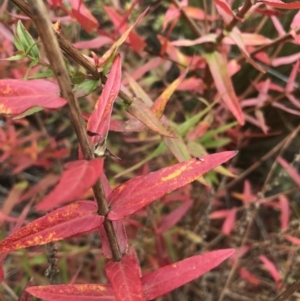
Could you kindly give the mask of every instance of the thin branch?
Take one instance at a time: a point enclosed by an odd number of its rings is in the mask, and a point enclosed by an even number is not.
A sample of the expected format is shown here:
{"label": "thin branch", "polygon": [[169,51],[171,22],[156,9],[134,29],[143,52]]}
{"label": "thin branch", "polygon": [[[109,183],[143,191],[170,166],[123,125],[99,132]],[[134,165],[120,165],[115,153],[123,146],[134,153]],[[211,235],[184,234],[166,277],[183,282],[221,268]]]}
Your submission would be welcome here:
{"label": "thin branch", "polygon": [[[254,50],[255,51],[250,52],[250,56],[252,56],[252,57],[257,54],[274,46],[277,46],[293,39],[293,35],[291,33],[287,33],[286,35],[279,37],[268,44],[263,45]],[[237,63],[240,64],[245,60],[245,57],[241,55],[241,56],[237,58]],[[300,29],[299,27],[296,31],[295,29],[295,34],[299,34],[300,33]]]}
{"label": "thin branch", "polygon": [[201,37],[202,36],[201,32],[198,27],[197,25],[188,15],[181,7],[177,0],[172,0],[173,4],[179,9],[180,9],[181,14],[184,18],[188,24],[191,29],[197,37]]}
{"label": "thin branch", "polygon": [[[100,77],[100,73],[98,72],[96,67],[87,60],[85,56],[68,41],[60,32],[56,31],[55,30],[55,34],[57,38],[59,45],[59,47],[63,50],[75,60],[78,64],[82,66],[92,75],[94,79],[99,79]],[[31,13],[29,5],[22,0],[11,0],[14,4],[20,8],[24,13],[32,19],[33,19],[33,14]],[[119,95],[119,96],[125,103],[130,105],[133,101],[133,99],[128,95],[124,92],[120,90]]]}
{"label": "thin branch", "polygon": [[295,282],[288,288],[282,293],[273,300],[274,301],[281,301],[288,300],[288,297],[292,296],[293,293],[300,289],[300,280],[299,280]]}
{"label": "thin branch", "polygon": [[227,190],[235,185],[253,171],[260,166],[260,165],[271,157],[278,151],[288,143],[296,136],[300,129],[299,125],[296,129],[281,141],[273,148],[266,154],[255,163],[246,170],[243,172],[236,178],[223,187],[222,186],[218,192],[219,195],[223,191]]}
{"label": "thin branch", "polygon": [[[46,8],[42,0],[28,0],[30,11],[39,34],[42,41],[51,66],[57,79],[63,97],[68,100],[68,108],[71,121],[76,133],[83,155],[86,160],[90,160],[94,158],[94,154],[87,135],[86,129],[78,102],[73,93],[70,78],[63,60],[63,56],[56,37]],[[119,261],[122,257],[112,223],[110,220],[105,219],[104,226],[106,230],[109,240],[114,260]],[[106,216],[109,211],[101,181],[99,179],[93,187],[94,194],[98,205],[98,213],[101,215]]]}
{"label": "thin branch", "polygon": [[245,15],[249,10],[252,6],[251,0],[246,0],[243,6],[238,12],[235,18],[232,19],[230,23],[226,25],[224,29],[217,38],[216,43],[217,44],[219,44],[225,36],[224,31],[230,32],[238,23],[240,19],[243,19]]}

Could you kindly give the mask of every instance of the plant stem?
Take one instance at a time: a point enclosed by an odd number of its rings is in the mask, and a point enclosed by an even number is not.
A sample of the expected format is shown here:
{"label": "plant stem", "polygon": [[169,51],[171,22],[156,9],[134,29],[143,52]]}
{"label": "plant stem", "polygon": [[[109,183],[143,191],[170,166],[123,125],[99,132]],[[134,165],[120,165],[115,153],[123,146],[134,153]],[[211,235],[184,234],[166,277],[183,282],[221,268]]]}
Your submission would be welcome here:
{"label": "plant stem", "polygon": [[[100,78],[100,74],[98,73],[97,68],[86,59],[79,50],[74,47],[60,32],[56,31],[55,30],[55,34],[57,38],[59,45],[59,47],[71,56],[78,64],[82,66],[92,75],[94,79],[98,79]],[[22,0],[11,0],[14,4],[20,8],[24,13],[32,19],[33,19],[33,15],[31,12],[29,5]],[[119,96],[126,104],[130,105],[134,100],[124,92],[120,90],[119,92]]]}
{"label": "plant stem", "polygon": [[[51,66],[57,79],[63,97],[68,100],[68,108],[71,121],[76,133],[83,155],[86,160],[90,160],[94,158],[94,154],[87,135],[86,129],[78,102],[73,93],[70,78],[64,63],[63,57],[50,20],[45,6],[42,0],[28,0],[30,11],[39,34],[42,41]],[[98,205],[98,213],[103,216],[106,216],[109,211],[101,181],[99,179],[93,186],[94,195]],[[104,226],[105,227],[110,244],[114,260],[119,261],[122,257],[112,223],[110,220],[105,219]]]}
{"label": "plant stem", "polygon": [[245,15],[249,10],[252,6],[251,0],[246,0],[242,8],[240,9],[235,18],[232,19],[230,23],[226,25],[224,29],[217,38],[216,43],[217,44],[219,44],[225,36],[224,31],[230,32],[237,24],[239,21],[239,19],[243,19]]}

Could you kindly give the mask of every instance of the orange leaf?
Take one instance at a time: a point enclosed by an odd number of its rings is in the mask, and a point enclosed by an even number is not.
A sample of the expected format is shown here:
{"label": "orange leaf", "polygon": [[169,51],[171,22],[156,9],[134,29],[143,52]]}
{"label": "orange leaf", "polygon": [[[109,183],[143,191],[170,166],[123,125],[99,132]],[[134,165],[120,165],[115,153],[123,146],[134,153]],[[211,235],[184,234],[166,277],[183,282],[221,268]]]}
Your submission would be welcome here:
{"label": "orange leaf", "polygon": [[104,284],[70,284],[66,285],[36,286],[27,288],[26,291],[35,296],[44,300],[49,301],[94,301],[98,300],[107,301],[116,301],[114,293],[110,285]]}
{"label": "orange leaf", "polygon": [[182,74],[182,75],[171,83],[164,91],[155,101],[151,109],[156,115],[159,118],[161,118],[165,109],[167,102],[179,85],[186,76],[188,69]]}

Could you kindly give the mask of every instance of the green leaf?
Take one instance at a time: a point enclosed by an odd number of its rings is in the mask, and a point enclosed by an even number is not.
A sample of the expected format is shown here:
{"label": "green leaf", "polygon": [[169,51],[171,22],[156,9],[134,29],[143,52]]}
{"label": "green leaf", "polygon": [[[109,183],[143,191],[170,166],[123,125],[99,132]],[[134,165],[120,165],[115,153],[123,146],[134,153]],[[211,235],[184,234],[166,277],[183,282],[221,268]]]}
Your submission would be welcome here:
{"label": "green leaf", "polygon": [[27,78],[30,79],[39,79],[53,77],[54,74],[52,70],[50,69],[46,70],[48,71],[38,73]]}
{"label": "green leaf", "polygon": [[17,54],[8,58],[2,59],[0,60],[11,61],[15,61],[20,60],[26,58],[26,56],[24,52],[22,50],[22,54],[20,53],[21,54]]}
{"label": "green leaf", "polygon": [[73,84],[79,84],[83,82],[84,82],[85,78],[85,76],[82,72],[78,71],[77,71],[72,75],[71,80]]}
{"label": "green leaf", "polygon": [[182,137],[184,137],[188,131],[192,128],[215,106],[217,102],[214,102],[208,106],[203,110],[197,114],[189,118],[184,122],[178,126],[178,130]]}
{"label": "green leaf", "polygon": [[215,140],[211,140],[204,142],[203,141],[203,145],[206,149],[213,148],[219,148],[224,146],[230,143],[231,141],[231,139],[227,138],[218,138]]}
{"label": "green leaf", "polygon": [[14,117],[13,119],[19,119],[23,118],[27,116],[29,116],[35,113],[43,110],[43,107],[37,106],[34,107],[29,109],[21,114]]}
{"label": "green leaf", "polygon": [[32,57],[38,59],[39,57],[38,47],[37,47],[36,43],[32,37],[29,33],[25,28],[20,20],[17,22],[16,33],[17,39],[15,39],[15,44],[18,50],[22,50]]}
{"label": "green leaf", "polygon": [[90,94],[95,88],[99,86],[100,82],[100,80],[93,80],[87,79],[85,80],[79,84],[75,86],[75,87],[73,90],[74,93],[76,93],[76,97],[79,98]]}
{"label": "green leaf", "polygon": [[210,140],[216,135],[222,133],[231,128],[237,125],[237,122],[231,122],[233,123],[226,124],[213,130],[208,131],[200,138],[199,142],[202,143],[206,142],[206,141]]}

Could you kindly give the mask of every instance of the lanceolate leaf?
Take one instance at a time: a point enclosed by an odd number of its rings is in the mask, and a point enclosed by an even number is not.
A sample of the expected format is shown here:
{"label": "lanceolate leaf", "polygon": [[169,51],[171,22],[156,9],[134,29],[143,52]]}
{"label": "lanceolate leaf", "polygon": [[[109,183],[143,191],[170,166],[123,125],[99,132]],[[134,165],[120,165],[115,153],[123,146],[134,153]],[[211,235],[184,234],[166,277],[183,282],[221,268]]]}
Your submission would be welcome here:
{"label": "lanceolate leaf", "polygon": [[286,3],[279,0],[271,0],[267,1],[261,0],[260,3],[263,3],[269,6],[277,8],[286,9],[300,9],[300,2],[294,2]]}
{"label": "lanceolate leaf", "polygon": [[0,81],[0,114],[20,114],[35,106],[39,106],[44,108],[53,109],[59,108],[65,105],[67,101],[59,96],[59,87],[55,84],[45,80],[35,80],[27,81],[12,79],[5,79]]}
{"label": "lanceolate leaf", "polygon": [[221,164],[227,161],[237,153],[233,151],[229,151],[220,153],[204,156],[199,160],[194,158],[190,160],[150,173],[146,175],[140,176],[126,182],[113,190],[108,199],[111,210],[108,215],[108,218],[112,220],[118,220],[140,209],[168,193],[185,185],[195,180],[202,175]]}
{"label": "lanceolate leaf", "polygon": [[[132,11],[133,6],[137,4],[138,2],[139,1],[134,1],[128,10],[122,15],[118,14],[115,9],[112,8],[104,5],[103,7],[111,21],[113,22],[114,26],[114,28],[123,34],[129,27],[126,22],[127,22],[130,11]],[[128,36],[128,41],[131,47],[135,52],[140,53],[146,45],[146,44],[132,29]]]}
{"label": "lanceolate leaf", "polygon": [[158,230],[157,228],[157,233],[162,233],[166,231],[177,223],[187,212],[190,208],[192,206],[193,202],[192,200],[189,200],[183,203],[183,204],[166,216],[164,216],[159,225]]}
{"label": "lanceolate leaf", "polygon": [[[121,262],[111,262],[107,265],[106,272],[108,272],[108,277],[113,284],[114,291],[110,285],[96,284],[63,285],[41,286],[30,287],[26,289],[30,294],[48,301],[67,301],[71,300],[78,301],[92,301],[139,300],[152,300],[169,292],[201,276],[212,269],[216,267],[236,251],[233,249],[226,249],[224,250],[213,251],[204,254],[188,258],[179,262],[166,266],[146,275],[139,279],[138,267],[134,259],[129,255],[124,256]],[[133,299],[140,298],[136,295],[132,299],[128,299],[127,293],[133,289],[132,286],[136,286],[141,281],[143,293],[140,290],[140,284],[138,290],[139,294],[144,295],[144,299]],[[125,283],[122,280],[124,274],[128,272],[128,268],[131,269],[130,281]],[[120,289],[124,294],[121,299],[116,299],[114,292],[118,294]]]}
{"label": "lanceolate leaf", "polygon": [[70,2],[72,6],[72,12],[77,21],[81,24],[84,29],[89,33],[96,31],[98,29],[99,25],[97,20],[83,3],[83,1],[79,0],[70,0]]}
{"label": "lanceolate leaf", "polygon": [[225,22],[225,23],[229,23],[231,17],[232,18],[236,18],[235,14],[234,14],[229,6],[228,7],[227,1],[223,0],[214,0],[215,3],[217,7],[218,11],[223,18]]}
{"label": "lanceolate leaf", "polygon": [[99,66],[101,66],[105,64],[106,62],[117,50],[126,40],[132,30],[140,20],[141,19],[143,18],[146,13],[148,9],[147,9],[140,15],[136,22],[125,31],[122,35],[111,47],[101,58],[99,61]]}
{"label": "lanceolate leaf", "polygon": [[234,42],[240,49],[243,54],[250,64],[251,63],[253,67],[254,67],[259,71],[265,73],[265,70],[256,63],[251,57],[247,50],[243,41],[241,33],[238,29],[239,28],[234,28],[229,32],[225,32]]}
{"label": "lanceolate leaf", "polygon": [[42,245],[47,243],[56,241],[99,228],[103,224],[104,217],[97,214],[97,206],[95,202],[91,201],[79,201],[54,211],[43,217],[37,219],[19,230],[0,242],[0,253],[6,253],[17,249],[30,247],[31,246]]}
{"label": "lanceolate leaf", "polygon": [[115,59],[111,68],[109,75],[102,92],[96,104],[95,109],[88,120],[87,129],[90,133],[96,134],[95,139],[99,140],[100,143],[104,143],[108,133],[113,104],[119,92],[121,83],[121,59],[119,54]]}
{"label": "lanceolate leaf", "polygon": [[[125,254],[128,248],[128,241],[125,227],[122,220],[112,221],[116,235],[121,253]],[[113,257],[112,252],[110,246],[109,240],[106,233],[104,226],[102,225],[99,230],[100,235],[101,239],[102,248],[101,249],[103,256],[110,259]]]}
{"label": "lanceolate leaf", "polygon": [[67,170],[62,173],[61,179],[57,186],[55,187],[54,191],[47,196],[35,207],[39,210],[48,210],[62,204],[76,199],[83,195],[96,181],[100,176],[102,172],[103,166],[103,159],[95,159],[90,161],[82,160],[75,161],[67,164]]}
{"label": "lanceolate leaf", "polygon": [[233,254],[236,251],[233,249],[224,249],[226,250],[221,250],[209,252],[204,254],[188,258],[179,262],[160,268],[157,270],[142,277],[142,281],[145,297],[146,295],[147,300],[152,300],[169,292],[197,278],[206,273],[217,266],[223,261]]}
{"label": "lanceolate leaf", "polygon": [[135,100],[130,106],[127,111],[132,115],[134,116],[143,123],[149,128],[155,132],[163,136],[171,137],[172,138],[173,138],[177,137],[166,129],[153,111],[142,102],[137,100]]}
{"label": "lanceolate leaf", "polygon": [[139,276],[139,267],[135,259],[130,255],[126,254],[120,262],[109,261],[106,267],[106,273],[109,280],[115,293],[117,301],[142,301],[146,300],[144,297],[143,290],[140,277]]}
{"label": "lanceolate leaf", "polygon": [[221,97],[229,109],[238,121],[240,125],[244,125],[244,116],[242,111],[237,97],[234,90],[231,79],[228,73],[226,61],[222,54],[216,51],[211,53],[205,53],[204,56],[208,64],[217,89]]}
{"label": "lanceolate leaf", "polygon": [[292,166],[285,160],[281,157],[277,157],[279,158],[277,160],[290,176],[296,184],[300,187],[300,176],[296,169]]}
{"label": "lanceolate leaf", "polygon": [[155,101],[151,109],[156,115],[157,117],[161,118],[164,112],[167,102],[176,89],[182,81],[185,78],[188,71],[188,68],[182,75],[171,83],[166,89]]}
{"label": "lanceolate leaf", "polygon": [[36,286],[27,288],[26,291],[33,295],[46,301],[107,301],[115,301],[116,299],[113,291],[110,285],[100,284],[77,284],[73,285],[69,284],[70,285],[62,285]]}

